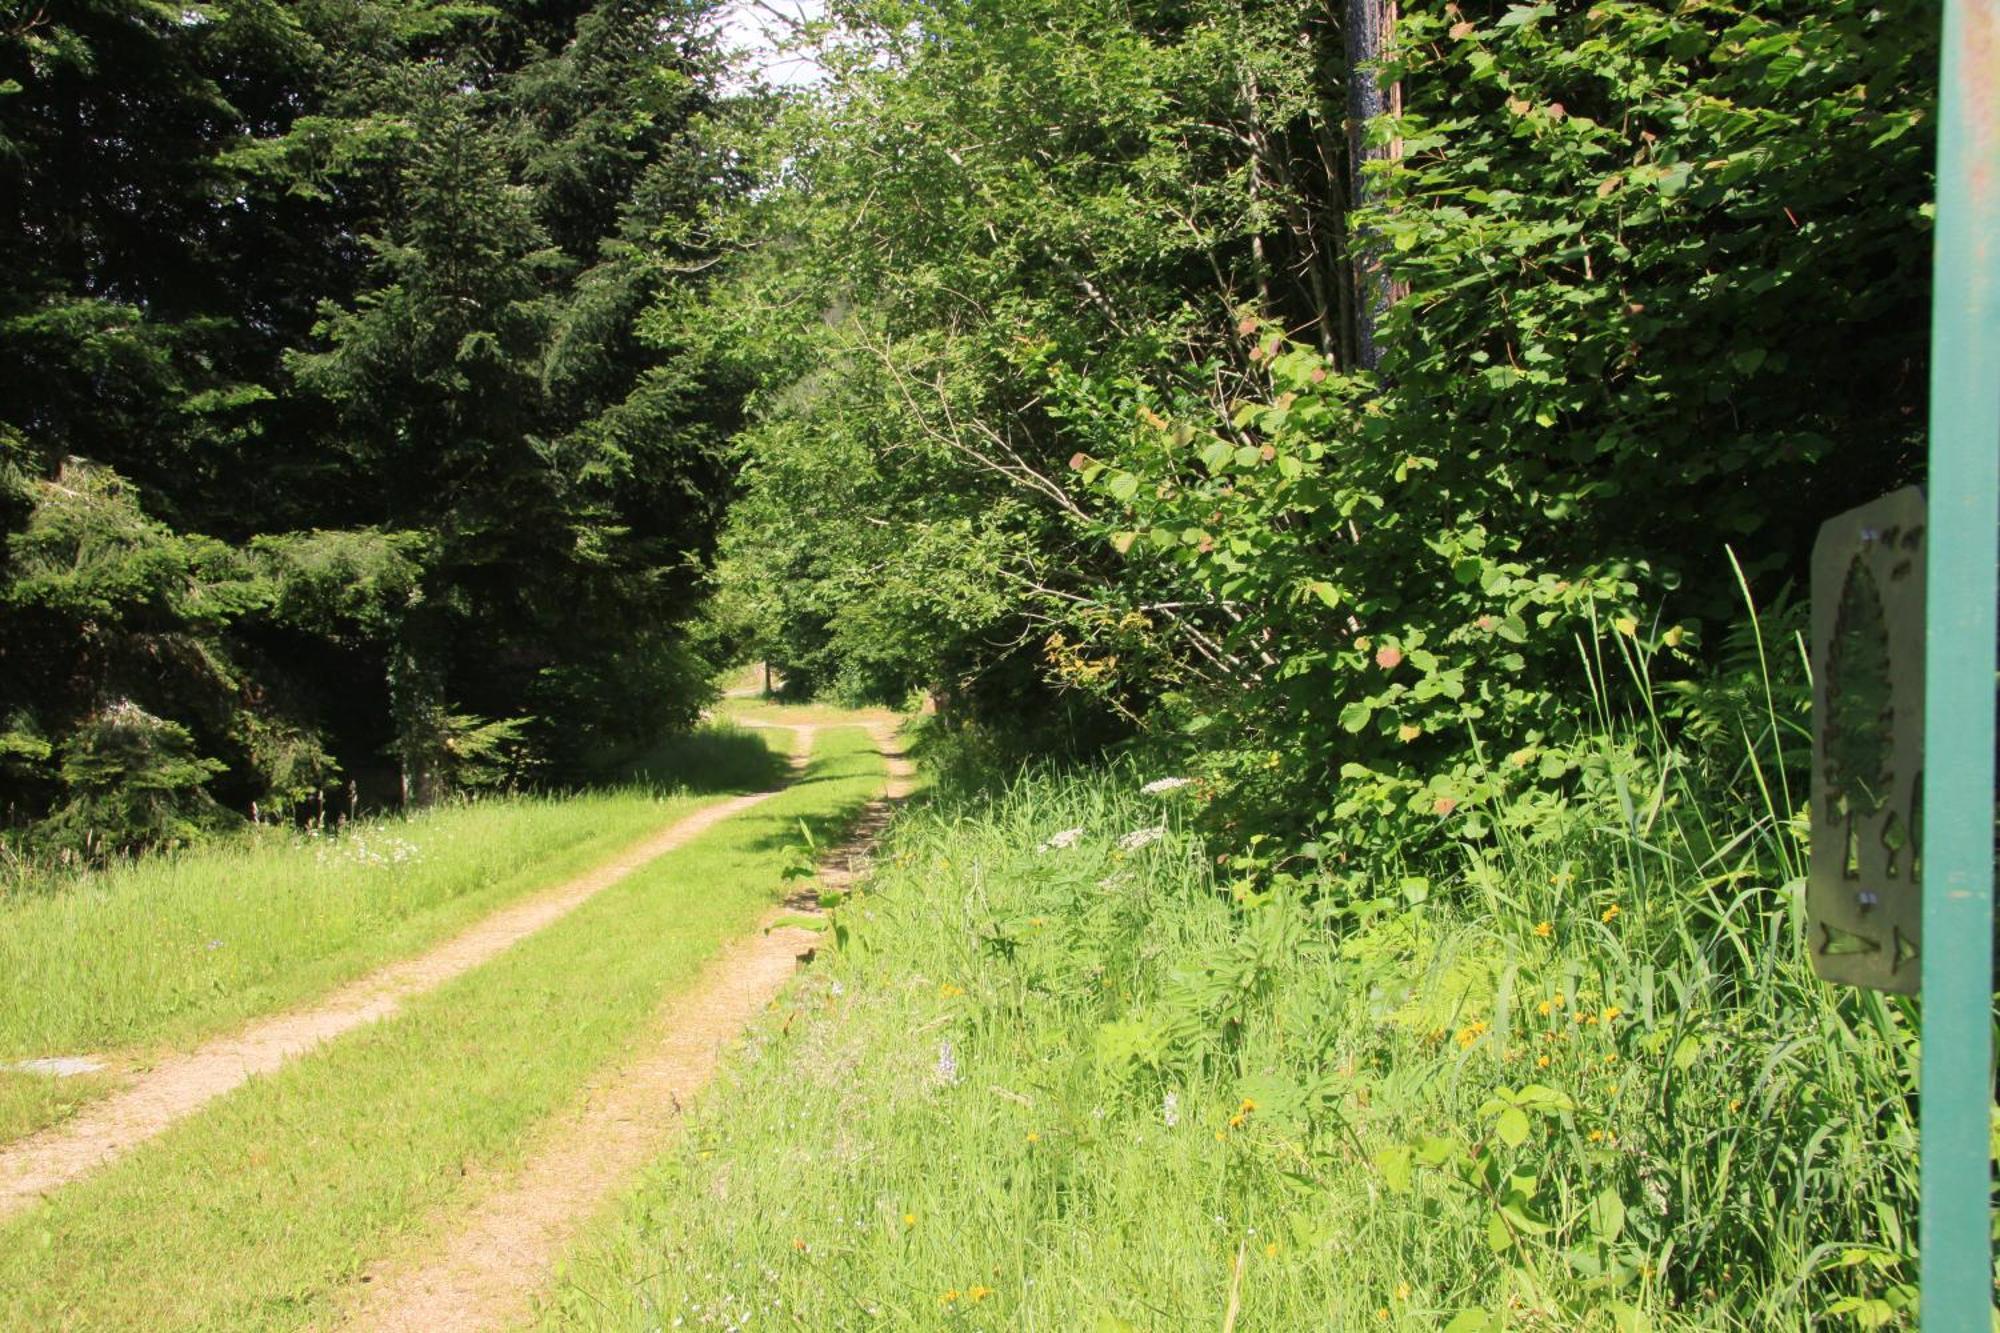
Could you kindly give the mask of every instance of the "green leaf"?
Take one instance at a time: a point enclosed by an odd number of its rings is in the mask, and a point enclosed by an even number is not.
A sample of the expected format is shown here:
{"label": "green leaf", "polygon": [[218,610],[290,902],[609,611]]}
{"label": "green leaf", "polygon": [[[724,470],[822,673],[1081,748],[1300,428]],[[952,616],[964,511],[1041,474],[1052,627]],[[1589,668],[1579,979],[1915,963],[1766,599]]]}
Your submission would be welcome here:
{"label": "green leaf", "polygon": [[1510,1148],[1518,1148],[1528,1138],[1531,1127],[1528,1115],[1518,1107],[1506,1107],[1501,1112],[1495,1124],[1495,1131],[1500,1140]]}
{"label": "green leaf", "polygon": [[1387,1188],[1398,1193],[1407,1192],[1411,1185],[1412,1173],[1412,1151],[1408,1146],[1398,1145],[1380,1150],[1374,1156],[1374,1162]]}
{"label": "green leaf", "polygon": [[1607,1187],[1593,1199],[1586,1211],[1587,1225],[1600,1241],[1607,1244],[1614,1242],[1622,1232],[1626,1218],[1626,1210],[1621,1198],[1614,1189]]}
{"label": "green leaf", "polygon": [[1369,701],[1357,701],[1347,705],[1340,714],[1340,724],[1349,733],[1359,733],[1367,726],[1374,713],[1374,706]]}

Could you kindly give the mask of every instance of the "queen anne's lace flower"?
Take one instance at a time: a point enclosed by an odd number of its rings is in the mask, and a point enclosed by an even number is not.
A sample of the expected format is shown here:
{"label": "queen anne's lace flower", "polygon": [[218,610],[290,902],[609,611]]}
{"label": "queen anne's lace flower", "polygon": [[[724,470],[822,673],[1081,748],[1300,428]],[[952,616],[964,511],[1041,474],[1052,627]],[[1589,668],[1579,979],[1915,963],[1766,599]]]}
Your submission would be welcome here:
{"label": "queen anne's lace flower", "polygon": [[1080,840],[1085,831],[1083,827],[1079,826],[1060,831],[1039,844],[1037,850],[1044,853],[1054,850],[1064,849],[1072,846]]}
{"label": "queen anne's lace flower", "polygon": [[1145,784],[1141,789],[1142,793],[1150,795],[1163,794],[1190,785],[1192,780],[1184,777],[1164,777]]}
{"label": "queen anne's lace flower", "polygon": [[1119,850],[1128,852],[1140,849],[1157,841],[1165,835],[1166,830],[1164,825],[1133,830],[1122,836],[1118,841],[1117,846]]}

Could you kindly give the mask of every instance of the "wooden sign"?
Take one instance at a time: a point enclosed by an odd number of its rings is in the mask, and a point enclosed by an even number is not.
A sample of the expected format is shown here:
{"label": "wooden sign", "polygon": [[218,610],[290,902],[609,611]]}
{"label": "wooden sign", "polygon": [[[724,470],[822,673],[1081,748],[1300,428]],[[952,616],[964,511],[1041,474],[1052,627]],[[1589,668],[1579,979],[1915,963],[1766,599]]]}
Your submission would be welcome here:
{"label": "wooden sign", "polygon": [[1813,764],[1811,782],[1811,848],[1806,898],[1810,952],[1816,972],[1827,980],[1912,995],[1920,989],[1926,504],[1922,492],[1912,486],[1827,521],[1819,532],[1812,558]]}

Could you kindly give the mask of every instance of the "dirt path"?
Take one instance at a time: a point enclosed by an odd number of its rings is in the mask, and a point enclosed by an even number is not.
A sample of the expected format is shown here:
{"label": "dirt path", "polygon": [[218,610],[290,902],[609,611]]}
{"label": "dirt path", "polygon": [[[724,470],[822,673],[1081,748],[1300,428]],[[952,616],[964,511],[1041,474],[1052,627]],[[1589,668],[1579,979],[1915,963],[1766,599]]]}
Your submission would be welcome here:
{"label": "dirt path", "polygon": [[[59,1125],[0,1148],[0,1222],[20,1212],[56,1188],[105,1165],[213,1099],[339,1035],[395,1014],[405,1002],[464,974],[559,919],[656,858],[687,843],[711,827],[778,794],[776,789],[732,798],[688,816],[577,877],[492,913],[455,937],[421,955],[391,964],[344,986],[311,1006],[261,1020],[238,1032],[161,1060],[126,1088]],[[814,727],[795,728],[791,764],[801,769],[810,753]]]}
{"label": "dirt path", "polygon": [[[413,1261],[386,1265],[368,1274],[341,1327],[383,1333],[456,1333],[512,1327],[527,1318],[555,1263],[582,1226],[673,1139],[683,1105],[711,1078],[722,1048],[766,1008],[819,936],[796,927],[772,929],[734,942],[704,970],[692,989],[666,1004],[639,1055],[594,1088],[509,1181],[480,1200],[429,1252]],[[913,770],[886,726],[869,727],[890,768],[885,796],[869,806],[853,835],[822,862],[821,882],[844,883],[855,877],[897,800],[908,793]]]}

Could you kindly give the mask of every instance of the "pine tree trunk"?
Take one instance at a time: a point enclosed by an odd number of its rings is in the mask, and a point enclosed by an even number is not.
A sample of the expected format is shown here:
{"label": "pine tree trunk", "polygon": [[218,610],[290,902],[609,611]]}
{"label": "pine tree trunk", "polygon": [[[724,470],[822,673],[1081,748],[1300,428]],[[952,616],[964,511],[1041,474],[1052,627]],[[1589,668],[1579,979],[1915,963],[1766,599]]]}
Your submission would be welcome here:
{"label": "pine tree trunk", "polygon": [[400,767],[402,805],[408,809],[433,805],[446,794],[445,747],[447,713],[443,663],[443,637],[436,613],[423,606],[420,592],[404,613],[391,656],[388,679],[395,733],[394,745]]}

